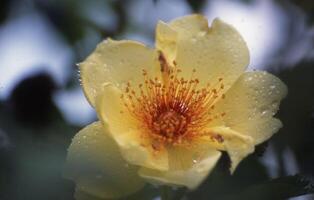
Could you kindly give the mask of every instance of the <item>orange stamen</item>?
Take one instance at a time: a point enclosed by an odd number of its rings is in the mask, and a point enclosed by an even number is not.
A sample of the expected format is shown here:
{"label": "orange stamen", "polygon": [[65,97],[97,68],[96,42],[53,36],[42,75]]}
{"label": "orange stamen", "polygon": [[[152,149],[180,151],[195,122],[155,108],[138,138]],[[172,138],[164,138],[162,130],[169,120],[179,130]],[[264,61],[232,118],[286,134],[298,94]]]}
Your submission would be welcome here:
{"label": "orange stamen", "polygon": [[[131,116],[140,122],[140,128],[143,128],[145,133],[158,140],[166,143],[175,145],[193,139],[207,125],[215,118],[224,117],[227,113],[222,113],[218,115],[212,115],[211,111],[215,109],[214,103],[219,99],[224,99],[225,96],[222,91],[224,87],[223,82],[223,78],[219,78],[216,83],[211,86],[208,84],[200,88],[199,79],[195,78],[196,69],[193,69],[191,77],[188,80],[178,75],[182,71],[176,67],[176,68],[169,71],[169,77],[166,84],[157,78],[150,78],[147,71],[143,70],[144,82],[138,85],[138,93],[133,89],[131,84],[127,83],[124,94],[120,96]],[[156,142],[154,146],[158,146],[161,142]],[[218,141],[222,141],[219,137]]]}

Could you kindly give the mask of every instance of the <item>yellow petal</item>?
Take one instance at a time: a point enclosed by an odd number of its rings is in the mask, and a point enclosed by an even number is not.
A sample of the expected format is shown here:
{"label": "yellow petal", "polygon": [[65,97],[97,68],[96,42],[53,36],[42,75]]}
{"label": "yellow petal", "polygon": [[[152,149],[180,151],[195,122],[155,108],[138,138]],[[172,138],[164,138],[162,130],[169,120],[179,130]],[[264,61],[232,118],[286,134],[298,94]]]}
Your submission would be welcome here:
{"label": "yellow petal", "polygon": [[240,162],[241,161],[248,155],[254,151],[254,146],[253,139],[249,136],[242,135],[239,133],[227,127],[212,127],[204,131],[206,131],[212,137],[216,137],[218,136],[222,138],[219,144],[220,146],[217,146],[216,142],[214,141],[216,149],[218,147],[218,149],[227,151],[231,161],[231,166],[230,171],[233,173],[236,168]]}
{"label": "yellow petal", "polygon": [[208,83],[213,84],[218,81],[219,78],[223,78],[224,90],[227,90],[241,74],[246,68],[249,62],[249,53],[246,44],[239,33],[231,26],[218,19],[214,20],[210,28],[208,27],[208,23],[206,18],[200,15],[190,15],[175,20],[167,24],[161,22],[157,25],[156,36],[156,47],[160,50],[165,53],[169,63],[173,63],[173,60],[182,71],[182,76],[189,79],[194,68],[196,71],[194,78],[198,78],[204,85]]}
{"label": "yellow petal", "polygon": [[175,58],[176,46],[177,32],[173,29],[167,24],[161,21],[159,21],[156,28],[156,48],[162,50],[163,53],[167,60],[172,62]]}
{"label": "yellow petal", "polygon": [[281,100],[287,95],[287,88],[277,77],[265,72],[245,72],[226,94],[226,98],[216,103],[214,111],[217,113],[224,113],[226,115],[212,122],[210,126],[224,126],[229,127],[233,130],[244,135],[247,135],[253,138],[255,144],[258,144],[268,139],[282,126],[280,121],[272,116],[277,112]]}
{"label": "yellow petal", "polygon": [[75,181],[79,190],[100,198],[116,198],[128,195],[135,192],[144,186],[144,181],[137,175],[138,167],[130,165],[123,159],[115,142],[108,135],[108,130],[105,129],[100,122],[96,122],[82,129],[74,138],[68,150],[68,154],[65,171],[65,177]]}
{"label": "yellow petal", "polygon": [[98,96],[96,103],[96,108],[100,119],[107,125],[111,135],[118,144],[122,154],[125,159],[129,162],[133,164],[155,169],[164,170],[168,170],[168,160],[166,151],[161,150],[157,153],[152,149],[150,138],[145,137],[145,129],[140,129],[138,122],[131,116],[129,112],[123,104],[121,97],[121,91],[116,87],[111,84],[104,85],[103,94]]}
{"label": "yellow petal", "polygon": [[[139,172],[140,176],[146,179],[150,182],[156,184],[161,184],[181,186],[185,186],[190,189],[194,189],[200,185],[203,182],[214,167],[221,156],[220,152],[216,150],[211,148],[207,145],[206,151],[207,152],[203,151],[204,155],[200,155],[196,154],[192,160],[191,154],[187,151],[180,150],[175,153],[171,158],[176,160],[174,161],[168,161],[176,165],[174,167],[172,164],[172,168],[168,171],[162,171],[154,170],[146,168],[141,168]],[[195,149],[190,149],[195,153],[196,153]],[[189,169],[185,167],[190,166]],[[201,158],[197,156],[203,156]],[[181,153],[178,152],[181,151]]]}
{"label": "yellow petal", "polygon": [[86,96],[93,107],[95,104],[95,99],[101,89],[104,83],[109,82],[117,86],[124,86],[126,82],[130,81],[133,84],[137,86],[143,80],[142,71],[144,68],[152,77],[159,76],[159,71],[160,69],[158,59],[158,53],[154,50],[149,48],[138,42],[125,40],[121,41],[114,41],[109,39],[104,41],[98,45],[94,52],[83,62],[79,64],[81,76],[82,86]]}

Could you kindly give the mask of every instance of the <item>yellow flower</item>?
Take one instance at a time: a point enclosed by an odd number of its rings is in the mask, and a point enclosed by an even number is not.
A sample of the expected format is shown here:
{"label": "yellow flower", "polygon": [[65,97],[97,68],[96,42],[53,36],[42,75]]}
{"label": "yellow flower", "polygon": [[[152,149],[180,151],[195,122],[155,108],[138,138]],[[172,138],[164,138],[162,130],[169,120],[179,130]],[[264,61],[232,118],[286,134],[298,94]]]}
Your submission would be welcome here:
{"label": "yellow flower", "polygon": [[209,28],[207,19],[200,15],[190,15],[175,20],[169,23],[158,22],[156,33],[156,49],[149,48],[140,43],[126,40],[120,41],[107,40],[98,45],[96,49],[80,66],[83,90],[89,102],[96,110],[100,121],[87,126],[75,136],[69,149],[65,175],[77,183],[76,195],[78,200],[94,196],[101,199],[116,198],[130,194],[142,188],[145,182],[172,185],[185,186],[191,189],[195,188],[206,178],[221,156],[221,151],[226,151],[231,159],[231,172],[233,172],[241,160],[254,151],[254,146],[270,138],[282,125],[280,121],[273,117],[277,110],[280,102],[287,92],[286,86],[277,78],[269,73],[260,71],[244,72],[249,62],[248,48],[240,35],[234,28],[216,18]]}

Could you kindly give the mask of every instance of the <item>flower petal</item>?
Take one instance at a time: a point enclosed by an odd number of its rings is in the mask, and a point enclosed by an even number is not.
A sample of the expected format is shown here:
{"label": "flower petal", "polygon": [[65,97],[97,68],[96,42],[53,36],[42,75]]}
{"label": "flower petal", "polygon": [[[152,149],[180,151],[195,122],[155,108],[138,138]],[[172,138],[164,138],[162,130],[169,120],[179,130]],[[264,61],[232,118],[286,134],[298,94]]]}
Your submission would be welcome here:
{"label": "flower petal", "polygon": [[[227,151],[231,161],[231,165],[230,170],[233,173],[240,162],[248,155],[254,151],[254,146],[253,139],[249,136],[242,135],[239,133],[227,127],[212,127],[206,130],[205,130],[211,137],[212,142],[213,142],[215,147],[221,150]],[[216,137],[219,136],[220,140],[221,140],[217,146],[217,142],[212,139]]]}
{"label": "flower petal", "polygon": [[160,76],[160,66],[158,59],[159,54],[154,50],[149,48],[138,42],[125,40],[119,41],[115,41],[108,39],[98,45],[92,54],[83,62],[79,64],[83,89],[88,100],[94,107],[95,103],[95,99],[99,92],[102,88],[102,84],[109,82],[117,86],[122,86],[128,81],[137,86],[143,79],[142,70],[145,69],[153,77]]}
{"label": "flower petal", "polygon": [[[194,189],[200,185],[206,178],[210,172],[214,167],[221,156],[221,152],[209,147],[207,144],[207,151],[202,153],[205,153],[204,158],[198,160],[198,158],[193,158],[197,160],[187,159],[186,156],[188,157],[191,155],[186,155],[185,153],[189,154],[188,151],[184,151],[183,152],[181,148],[181,153],[173,154],[177,157],[171,157],[181,161],[180,162],[185,164],[174,167],[177,168],[167,171],[162,171],[154,170],[146,168],[140,168],[139,175],[144,178],[148,181],[157,184],[175,185],[184,186],[188,187],[190,189]],[[187,170],[186,165],[193,162]]]}
{"label": "flower petal", "polygon": [[215,106],[214,112],[218,113],[226,113],[223,117],[217,119],[211,122],[211,126],[224,126],[229,127],[233,130],[241,134],[249,136],[253,138],[255,144],[259,144],[272,136],[282,125],[280,121],[272,116],[277,112],[281,100],[287,95],[287,87],[276,77],[266,72],[245,72],[225,95],[225,99],[219,101]]}
{"label": "flower petal", "polygon": [[145,133],[140,128],[137,121],[131,116],[129,112],[124,105],[121,96],[121,91],[116,87],[111,84],[106,84],[108,85],[104,85],[103,93],[97,98],[96,105],[97,112],[101,120],[107,125],[111,135],[118,144],[122,154],[127,161],[133,164],[155,169],[164,170],[168,170],[168,161],[167,152],[161,149],[159,152],[154,151],[152,147],[151,142],[149,137],[145,137]]}
{"label": "flower petal", "polygon": [[176,46],[177,35],[178,36],[177,32],[167,24],[162,21],[159,21],[156,28],[156,48],[162,51],[167,60],[172,62],[175,58]]}
{"label": "flower petal", "polygon": [[116,198],[128,195],[135,192],[144,186],[144,181],[137,175],[138,167],[129,165],[122,157],[114,140],[111,139],[108,134],[108,130],[105,129],[100,122],[96,122],[82,129],[74,138],[68,150],[68,154],[65,171],[65,177],[74,180],[80,190],[99,198]]}
{"label": "flower petal", "polygon": [[249,54],[247,46],[239,33],[231,26],[218,19],[214,20],[210,28],[208,27],[208,23],[206,18],[200,15],[192,15],[180,18],[179,18],[167,24],[161,22],[157,25],[156,36],[156,47],[160,50],[165,53],[169,63],[173,63],[175,61],[177,66],[182,70],[182,76],[186,78],[190,78],[192,70],[196,69],[195,77],[205,84],[209,83],[213,84],[218,81],[219,78],[223,78],[224,88],[224,92],[228,89],[247,67],[249,62]]}

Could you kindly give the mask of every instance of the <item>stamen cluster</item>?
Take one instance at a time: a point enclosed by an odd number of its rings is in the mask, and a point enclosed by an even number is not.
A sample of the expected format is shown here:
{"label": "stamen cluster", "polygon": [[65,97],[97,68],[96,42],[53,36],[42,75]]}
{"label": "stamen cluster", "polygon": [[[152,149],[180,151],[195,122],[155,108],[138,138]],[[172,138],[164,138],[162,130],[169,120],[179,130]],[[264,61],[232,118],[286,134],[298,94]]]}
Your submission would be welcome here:
{"label": "stamen cluster", "polygon": [[226,114],[224,113],[213,115],[212,112],[215,108],[214,104],[219,99],[224,99],[223,88],[224,90],[223,77],[216,80],[214,85],[207,84],[201,87],[199,79],[194,77],[196,70],[193,70],[191,76],[188,80],[180,76],[181,70],[177,67],[169,72],[169,80],[165,82],[156,77],[151,79],[144,69],[142,74],[144,79],[143,83],[138,85],[136,92],[130,82],[126,86],[124,93],[121,97],[125,106],[130,114],[134,118],[139,122],[141,130],[158,140],[175,145],[183,142],[190,141],[207,125],[215,118],[222,117]]}

